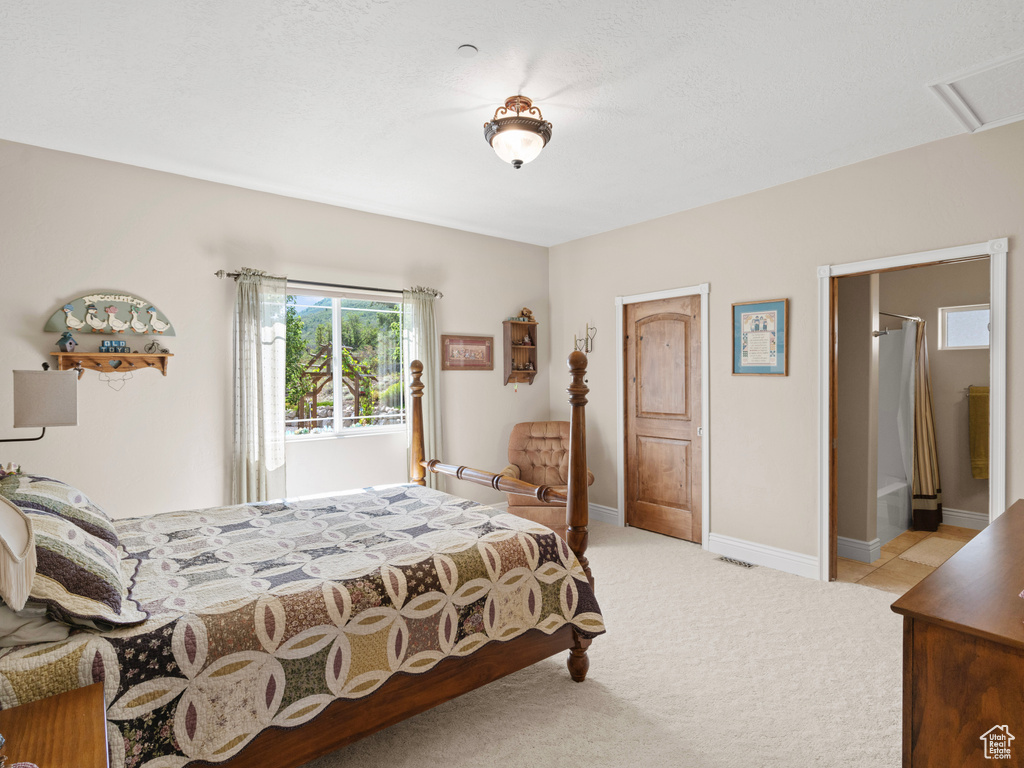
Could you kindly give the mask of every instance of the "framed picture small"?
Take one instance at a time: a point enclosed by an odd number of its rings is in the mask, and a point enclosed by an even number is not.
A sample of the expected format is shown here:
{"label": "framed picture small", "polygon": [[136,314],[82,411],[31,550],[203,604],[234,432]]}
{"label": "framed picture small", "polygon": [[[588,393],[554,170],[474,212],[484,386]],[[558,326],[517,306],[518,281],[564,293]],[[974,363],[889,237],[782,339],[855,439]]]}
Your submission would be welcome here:
{"label": "framed picture small", "polygon": [[736,303],[732,304],[734,333],[733,375],[788,375],[788,299]]}
{"label": "framed picture small", "polygon": [[494,336],[471,336],[441,335],[442,370],[494,370],[493,346],[494,342]]}

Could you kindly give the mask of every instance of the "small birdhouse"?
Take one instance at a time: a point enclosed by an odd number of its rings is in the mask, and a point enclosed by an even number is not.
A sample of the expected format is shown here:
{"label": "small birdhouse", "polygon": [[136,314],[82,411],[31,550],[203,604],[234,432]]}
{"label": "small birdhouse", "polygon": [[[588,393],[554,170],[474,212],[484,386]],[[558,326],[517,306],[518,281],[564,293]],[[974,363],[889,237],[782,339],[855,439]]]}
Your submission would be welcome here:
{"label": "small birdhouse", "polygon": [[61,352],[73,352],[77,345],[77,343],[70,332],[64,332],[56,344]]}

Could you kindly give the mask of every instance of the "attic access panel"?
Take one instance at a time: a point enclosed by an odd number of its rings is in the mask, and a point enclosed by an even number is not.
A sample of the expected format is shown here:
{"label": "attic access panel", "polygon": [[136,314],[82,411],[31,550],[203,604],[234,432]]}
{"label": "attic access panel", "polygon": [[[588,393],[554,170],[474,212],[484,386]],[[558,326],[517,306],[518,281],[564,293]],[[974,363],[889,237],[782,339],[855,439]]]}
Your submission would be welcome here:
{"label": "attic access panel", "polygon": [[973,132],[1008,124],[1024,118],[1024,51],[1008,57],[997,60],[931,84],[928,86],[954,114],[967,130]]}

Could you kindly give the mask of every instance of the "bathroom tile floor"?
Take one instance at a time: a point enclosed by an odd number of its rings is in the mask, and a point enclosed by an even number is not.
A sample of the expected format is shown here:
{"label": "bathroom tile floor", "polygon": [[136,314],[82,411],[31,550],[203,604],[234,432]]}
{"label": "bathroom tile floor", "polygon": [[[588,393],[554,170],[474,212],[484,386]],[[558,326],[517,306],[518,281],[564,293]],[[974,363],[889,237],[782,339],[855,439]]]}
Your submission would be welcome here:
{"label": "bathroom tile floor", "polygon": [[925,539],[932,537],[965,543],[978,534],[977,530],[941,524],[937,532],[906,531],[882,547],[880,558],[870,564],[839,557],[837,567],[837,581],[859,584],[901,595],[925,578],[935,567],[904,559],[899,556]]}

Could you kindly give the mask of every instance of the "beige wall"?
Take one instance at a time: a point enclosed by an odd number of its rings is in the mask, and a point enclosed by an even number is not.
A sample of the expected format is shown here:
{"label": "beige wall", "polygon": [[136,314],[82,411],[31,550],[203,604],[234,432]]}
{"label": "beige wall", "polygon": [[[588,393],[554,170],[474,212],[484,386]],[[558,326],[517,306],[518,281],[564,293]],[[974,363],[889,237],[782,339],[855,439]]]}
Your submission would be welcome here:
{"label": "beige wall", "polygon": [[[40,331],[49,316],[63,302],[100,287],[135,293],[154,303],[172,320],[178,335],[164,341],[174,354],[166,379],[153,371],[141,371],[117,393],[88,371],[79,384],[79,427],[53,429],[38,443],[0,444],[0,461],[21,462],[26,470],[53,475],[78,486],[115,515],[126,516],[227,502],[231,425],[231,315],[235,284],[214,278],[216,269],[250,266],[302,279],[397,287],[424,283],[445,292],[438,308],[439,331],[501,336],[501,320],[529,305],[539,317],[542,353],[548,345],[548,256],[544,248],[222,185],[8,142],[0,142],[0,256],[4,291],[0,311],[0,437],[20,436],[12,429],[11,368],[35,368],[55,350],[56,335]],[[445,372],[441,374],[448,459],[497,468],[505,466],[507,437],[514,422],[548,417],[549,373],[543,366],[533,386],[502,387],[500,352],[493,372]],[[293,446],[289,451],[291,495],[406,479],[404,443],[393,438],[348,438]],[[455,481],[453,491],[475,498],[502,500],[500,493]],[[85,337],[82,346],[94,350],[99,341]]]}
{"label": "beige wall", "polygon": [[877,534],[878,414],[878,343],[872,332],[878,329],[879,275],[864,275],[840,278],[838,292],[838,438],[837,457],[838,535],[866,542],[874,540]]}
{"label": "beige wall", "polygon": [[[811,555],[817,553],[817,265],[849,262],[1009,236],[1009,456],[1024,425],[1024,409],[1012,379],[1024,362],[1024,334],[1015,331],[1015,308],[1024,298],[1024,272],[1015,265],[1024,222],[1024,123],[1011,126],[925,145],[753,194],[554,247],[546,249],[401,220],[346,210],[0,141],[0,256],[5,284],[0,355],[6,368],[34,368],[53,348],[55,337],[39,331],[48,316],[62,301],[100,286],[132,291],[158,304],[178,329],[168,378],[144,371],[116,393],[89,372],[80,386],[80,427],[53,429],[41,443],[1,445],[0,461],[15,461],[74,482],[121,516],[225,502],[230,433],[230,319],[234,286],[211,277],[216,269],[250,265],[307,279],[389,285],[430,284],[446,292],[439,311],[440,331],[501,335],[500,319],[525,305],[535,310],[554,374],[542,369],[533,387],[502,388],[500,371],[442,375],[449,460],[504,466],[506,437],[515,421],[565,416],[564,359],[587,321],[600,329],[590,369],[589,462],[597,477],[591,498],[598,504],[616,504],[614,297],[710,282],[711,531]],[[731,377],[731,302],[790,297],[789,377]],[[315,457],[321,464],[289,491],[322,490],[313,482],[336,474],[335,488],[362,484],[363,471],[395,462],[383,475],[398,474],[393,447],[339,439]],[[0,434],[13,436],[9,375],[0,371]],[[1024,496],[1024,467],[1009,463],[1007,498]],[[496,493],[459,484],[453,490],[474,498],[501,499]]]}
{"label": "beige wall", "polygon": [[[587,320],[600,330],[590,368],[589,463],[597,477],[592,496],[597,504],[616,505],[615,445],[616,403],[615,297],[710,282],[711,531],[809,555],[817,555],[818,390],[817,267],[1009,237],[1008,450],[1014,457],[1024,430],[1024,389],[1012,383],[1024,368],[1024,338],[1017,312],[1024,299],[1024,271],[1018,267],[1024,223],[1024,122],[920,146],[763,191],[551,248],[552,355],[560,361]],[[789,377],[734,377],[730,375],[731,302],[789,297],[790,301]],[[1009,462],[1007,499],[1024,496],[1024,464]],[[552,413],[563,413],[563,382],[551,378]],[[688,183],[682,170],[678,183]]]}
{"label": "beige wall", "polygon": [[[970,469],[966,388],[971,385],[987,386],[989,382],[989,350],[938,350],[938,307],[988,303],[990,292],[988,259],[957,264],[933,266],[882,274],[880,285],[880,309],[885,311],[925,318],[943,504],[945,508],[988,514],[988,480],[973,480]],[[882,327],[898,327],[899,320],[881,317]]]}

